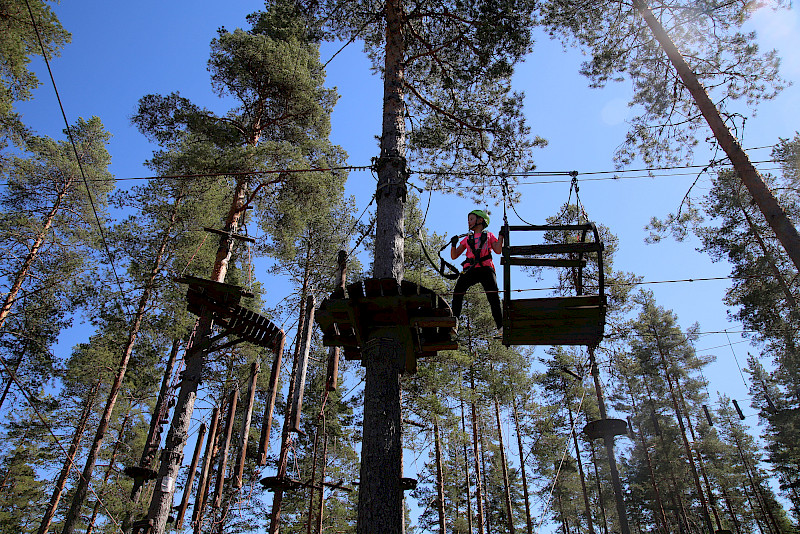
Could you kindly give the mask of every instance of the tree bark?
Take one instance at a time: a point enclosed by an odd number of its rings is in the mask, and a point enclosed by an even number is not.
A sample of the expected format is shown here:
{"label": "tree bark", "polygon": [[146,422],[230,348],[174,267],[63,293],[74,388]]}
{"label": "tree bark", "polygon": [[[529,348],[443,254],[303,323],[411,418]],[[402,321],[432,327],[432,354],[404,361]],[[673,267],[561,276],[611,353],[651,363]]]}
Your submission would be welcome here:
{"label": "tree bark", "polygon": [[475,468],[476,486],[476,501],[478,525],[478,534],[484,534],[485,522],[483,503],[481,474],[482,474],[479,449],[479,436],[477,410],[475,399],[476,392],[474,374],[474,368],[470,366],[470,382],[472,394],[471,407],[471,423],[473,438],[473,452]]}
{"label": "tree bark", "polygon": [[737,140],[732,134],[703,86],[685,61],[682,55],[647,5],[646,0],[634,0],[633,3],[648,25],[675,68],[684,85],[691,94],[717,140],[729,159],[780,242],[798,270],[800,270],[800,235],[777,200],[764,182]]}
{"label": "tree bark", "polygon": [[238,389],[234,388],[230,394],[228,406],[228,412],[223,437],[223,444],[221,448],[214,500],[212,505],[214,509],[220,508],[223,498],[224,486],[226,475],[227,463],[238,401]]}
{"label": "tree bark", "polygon": [[[604,436],[604,441],[607,453],[615,499],[618,518],[622,534],[630,534],[626,508],[614,452],[614,436]],[[590,357],[591,367],[601,419],[606,420],[607,414],[601,386],[599,379],[599,372],[594,353],[594,348],[590,347],[588,352]]]}
{"label": "tree bark", "polygon": [[256,361],[251,364],[251,372],[243,418],[236,465],[234,475],[234,488],[238,489],[242,487],[244,466],[247,454],[247,447],[248,443],[252,417],[252,413],[256,390],[256,384],[260,368],[259,362]]}
{"label": "tree bark", "polygon": [[516,398],[514,396],[513,403],[514,416],[517,438],[521,472],[525,504],[527,534],[533,534],[533,525],[530,507],[530,502],[528,485],[525,466],[525,458],[521,433],[519,416]]}
{"label": "tree bark", "polygon": [[514,534],[515,532],[513,517],[513,512],[510,493],[510,484],[508,474],[508,469],[506,460],[505,451],[500,413],[499,402],[496,396],[494,401],[496,420],[497,424],[500,456],[503,477],[505,501],[507,516],[507,526],[509,534]]}
{"label": "tree bark", "polygon": [[212,412],[202,469],[198,483],[192,518],[193,531],[198,532],[202,519],[210,479],[211,475],[214,452],[218,429],[220,408],[216,405]]}
{"label": "tree bark", "polygon": [[439,522],[439,530],[440,534],[446,534],[446,521],[444,505],[444,487],[442,461],[440,428],[438,422],[438,417],[434,416],[434,428],[435,450],[436,472],[437,507]]}
{"label": "tree bark", "polygon": [[58,192],[53,205],[48,212],[44,219],[41,230],[37,233],[27,255],[19,269],[17,271],[9,291],[0,307],[0,329],[4,325],[5,321],[9,315],[18,294],[27,276],[31,266],[37,258],[42,245],[44,242],[56,216],[60,209],[64,198],[69,191],[73,182],[72,178],[69,178],[63,188]]}
{"label": "tree bark", "polygon": [[[115,378],[91,448],[88,454],[82,476],[78,482],[70,509],[65,519],[65,523],[62,534],[74,534],[76,523],[80,516],[80,512],[86,497],[93,470],[111,418],[127,369],[140,328],[145,316],[150,296],[156,284],[156,280],[161,270],[166,249],[171,237],[171,231],[177,220],[177,212],[179,204],[176,200],[173,207],[168,228],[164,232],[155,259],[139,301],[132,325],[129,330],[128,337]],[[165,514],[164,524],[167,522]]]}
{"label": "tree bark", "polygon": [[47,534],[64,490],[66,480],[74,464],[74,459],[82,438],[98,392],[102,381],[98,380],[89,392],[85,401],[84,406],[67,453],[67,457],[63,466],[56,480],[54,492],[39,528],[37,534]]}
{"label": "tree bark", "polygon": [[686,434],[686,430],[676,396],[671,376],[668,369],[666,359],[660,341],[658,334],[654,331],[653,333],[656,339],[657,345],[668,386],[675,415],[680,428],[683,445],[692,473],[696,491],[701,504],[703,515],[709,534],[714,534],[714,529],[708,509],[708,504],[704,493]]}
{"label": "tree bark", "polygon": [[[149,468],[153,465],[160,443],[160,430],[161,421],[166,418],[167,397],[176,361],[180,346],[180,339],[174,339],[162,381],[158,398],[151,419],[147,437],[139,463],[139,467]],[[144,482],[136,478],[132,487],[131,498],[133,503],[138,503],[141,497]]]}
{"label": "tree bark", "polygon": [[[363,349],[362,364],[365,368],[364,413],[357,528],[358,534],[399,534],[404,531],[403,498],[400,482],[402,470],[401,418],[399,377],[405,348],[395,332],[388,329],[375,329],[365,335],[367,341]],[[399,283],[404,279],[404,205],[406,198],[407,169],[406,164],[404,81],[404,58],[406,49],[403,26],[405,17],[403,0],[387,0],[384,4],[385,30],[385,46],[383,115],[376,195],[376,227],[374,257],[374,278],[392,278]]]}
{"label": "tree bark", "polygon": [[568,410],[570,426],[574,445],[576,458],[578,467],[585,507],[585,516],[588,528],[590,534],[594,534],[594,529],[590,503],[586,483],[584,472],[582,464],[581,453],[577,436],[575,430],[573,414],[570,406],[568,405]]}
{"label": "tree bark", "polygon": [[[148,512],[148,517],[153,523],[152,534],[164,534],[172,502],[176,480],[183,458],[183,450],[186,444],[198,387],[203,375],[203,370],[208,353],[213,319],[209,313],[198,318],[192,346],[186,352],[186,366],[172,421],[163,452],[157,481]],[[225,282],[229,262],[232,256],[234,239],[232,235],[236,231],[240,219],[245,210],[246,192],[249,185],[249,179],[240,179],[237,183],[230,209],[226,217],[224,230],[228,235],[221,237],[211,277],[212,282]]]}
{"label": "tree bark", "polygon": [[[107,468],[103,478],[101,488],[106,486],[111,475],[115,471],[114,467],[119,450],[121,444],[124,436],[125,431],[131,415],[130,411],[128,411],[125,416],[119,430],[117,441],[114,444]],[[87,527],[86,534],[92,534],[94,530],[94,526],[100,509],[101,503],[98,497],[98,499],[93,506],[93,511]]]}
{"label": "tree bark", "polygon": [[[466,439],[463,443],[464,465],[465,484],[466,492],[466,509],[468,528],[468,533],[471,534],[473,529],[470,488],[469,462],[468,457],[468,447]],[[467,435],[464,410],[463,395],[460,404],[461,412],[462,432],[465,437]]]}
{"label": "tree bark", "polygon": [[[292,431],[293,411],[291,407],[299,381],[297,376],[300,359],[300,353],[303,348],[301,339],[309,338],[312,326],[309,320],[314,318],[310,310],[306,310],[306,304],[314,301],[307,301],[306,296],[308,289],[309,271],[307,262],[301,292],[301,304],[298,328],[297,342],[295,346],[293,362],[286,402],[286,411],[284,415],[284,422],[281,435],[281,447],[278,462],[277,476],[279,480],[285,478],[287,472],[290,437]],[[279,486],[274,489],[269,531],[270,534],[276,534],[280,527],[280,518],[283,495],[283,489]]]}
{"label": "tree bark", "polygon": [[196,441],[195,449],[190,466],[189,465],[187,480],[184,487],[184,493],[178,512],[175,523],[177,531],[181,531],[183,522],[188,505],[195,476],[202,448],[202,443],[207,431],[207,425],[203,422],[199,429]]}

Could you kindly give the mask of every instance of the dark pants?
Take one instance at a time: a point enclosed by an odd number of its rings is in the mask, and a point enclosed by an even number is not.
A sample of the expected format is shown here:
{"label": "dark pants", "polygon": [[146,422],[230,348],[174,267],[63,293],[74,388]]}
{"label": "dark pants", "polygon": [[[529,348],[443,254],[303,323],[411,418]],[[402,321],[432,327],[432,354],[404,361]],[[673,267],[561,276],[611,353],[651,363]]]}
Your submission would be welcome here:
{"label": "dark pants", "polygon": [[453,316],[459,317],[462,310],[464,295],[469,288],[478,283],[481,284],[487,296],[491,309],[494,320],[498,328],[502,327],[502,310],[500,302],[499,294],[495,270],[490,267],[482,266],[480,267],[473,267],[462,273],[459,277],[455,285],[452,305]]}

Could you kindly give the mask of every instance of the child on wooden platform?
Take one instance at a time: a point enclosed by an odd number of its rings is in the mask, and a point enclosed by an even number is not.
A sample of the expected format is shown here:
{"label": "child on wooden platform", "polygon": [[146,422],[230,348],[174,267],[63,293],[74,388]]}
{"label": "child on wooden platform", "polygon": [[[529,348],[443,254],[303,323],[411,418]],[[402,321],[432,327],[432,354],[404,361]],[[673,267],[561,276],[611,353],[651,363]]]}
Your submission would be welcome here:
{"label": "child on wooden platform", "polygon": [[480,283],[485,291],[496,326],[502,335],[503,320],[496,274],[491,253],[501,254],[503,243],[502,233],[499,239],[492,233],[486,230],[490,220],[487,214],[483,210],[477,209],[468,213],[468,222],[469,234],[459,241],[456,235],[451,240],[451,259],[455,260],[466,251],[466,258],[462,265],[463,270],[456,282],[452,304],[453,316],[459,317],[462,310],[464,296],[467,290],[475,284]]}

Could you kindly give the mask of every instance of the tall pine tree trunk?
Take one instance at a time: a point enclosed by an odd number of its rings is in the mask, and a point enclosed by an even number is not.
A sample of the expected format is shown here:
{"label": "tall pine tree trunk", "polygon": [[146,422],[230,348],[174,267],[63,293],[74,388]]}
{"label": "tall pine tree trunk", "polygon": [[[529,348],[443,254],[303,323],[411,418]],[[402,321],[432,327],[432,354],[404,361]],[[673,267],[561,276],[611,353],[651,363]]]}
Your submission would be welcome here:
{"label": "tall pine tree trunk", "polygon": [[[106,471],[104,475],[101,487],[105,487],[112,473],[117,470],[115,468],[116,459],[120,447],[123,443],[124,434],[131,415],[130,411],[128,411],[125,416],[119,430],[117,441],[114,444]],[[100,509],[101,503],[98,497],[98,499],[93,506],[92,514],[85,534],[93,534],[95,523]]]}
{"label": "tall pine tree trunk", "polygon": [[[614,437],[606,435],[603,439],[607,453],[613,488],[615,496],[615,500],[619,524],[622,534],[630,534],[626,508],[621,486],[614,450]],[[593,378],[601,417],[602,421],[607,419],[607,414],[601,386],[599,378],[599,370],[595,358],[595,348],[591,346],[588,350],[591,364],[591,371]]]}
{"label": "tall pine tree trunk", "polygon": [[47,534],[64,490],[67,478],[74,464],[74,459],[87,424],[102,380],[98,380],[94,385],[87,395],[81,415],[76,426],[70,446],[67,452],[67,457],[60,473],[56,480],[54,492],[38,530],[36,534]]}
{"label": "tall pine tree trunk", "polygon": [[[466,509],[468,529],[468,533],[472,534],[473,527],[472,516],[470,486],[470,477],[468,453],[468,447],[466,438],[463,443],[464,466],[464,470],[466,494]],[[463,394],[460,403],[462,428],[462,432],[465,437],[467,436],[463,398]]]}
{"label": "tall pine tree trunk", "polygon": [[503,478],[505,502],[507,515],[507,526],[509,534],[514,534],[513,510],[511,501],[510,488],[503,436],[499,402],[496,396],[494,402],[499,444],[500,458]]}
{"label": "tall pine tree trunk", "polygon": [[664,373],[665,374],[676,419],[679,425],[681,435],[685,453],[690,466],[698,497],[700,501],[703,515],[709,533],[713,534],[714,530],[708,510],[708,505],[706,499],[700,480],[697,468],[694,461],[691,449],[686,433],[686,429],[677,400],[671,376],[669,372],[664,354],[661,348],[660,341],[656,333],[656,338]]}
{"label": "tall pine tree trunk", "polygon": [[527,534],[533,534],[533,527],[530,506],[530,502],[528,485],[525,466],[525,458],[521,433],[518,409],[516,397],[514,397],[513,402],[514,418],[517,437],[523,488],[523,492],[525,503],[525,507]]}
{"label": "tall pine tree trunk", "polygon": [[475,380],[474,375],[474,369],[471,365],[470,370],[470,383],[472,395],[471,404],[471,423],[473,438],[473,454],[475,467],[476,487],[476,502],[478,525],[478,534],[483,534],[485,527],[485,520],[482,491],[482,480],[481,476],[483,471],[481,467],[479,447],[479,434],[477,409],[475,400],[476,396]]}
{"label": "tall pine tree trunk", "polygon": [[440,428],[438,422],[438,417],[434,416],[435,459],[436,463],[436,478],[437,500],[437,508],[439,523],[439,530],[440,534],[446,534],[446,521],[444,503],[444,489],[443,472]]}
{"label": "tall pine tree trunk", "polygon": [[[278,460],[277,477],[278,481],[282,481],[287,475],[288,457],[291,444],[290,438],[292,418],[291,404],[295,394],[295,390],[299,386],[297,374],[300,361],[301,339],[306,338],[312,326],[308,322],[310,310],[306,310],[306,306],[309,301],[307,294],[309,290],[310,260],[308,256],[301,291],[301,297],[298,324],[298,334],[294,350],[293,364],[289,382],[284,419],[281,435],[281,447]],[[274,489],[272,507],[270,518],[269,534],[277,534],[280,528],[280,518],[283,495],[283,488],[279,485]]]}
{"label": "tall pine tree trunk", "polygon": [[[363,434],[359,492],[357,534],[400,534],[404,531],[403,498],[400,482],[402,475],[402,463],[400,385],[401,362],[406,350],[394,329],[382,328],[368,332],[362,358],[365,374]],[[407,175],[406,160],[404,85],[404,68],[405,44],[403,32],[404,8],[402,0],[387,0],[384,5],[386,43],[385,47],[383,115],[376,195],[377,214],[374,255],[374,278],[392,278],[399,283],[403,280],[404,264],[404,209]]]}
{"label": "tall pine tree trunk", "polygon": [[[168,517],[171,509],[176,480],[183,458],[183,450],[186,444],[198,387],[203,375],[203,371],[209,348],[209,341],[213,320],[208,313],[198,319],[192,344],[186,354],[186,365],[172,420],[163,451],[158,476],[148,512],[148,519],[153,521],[152,534],[164,534]],[[246,193],[249,186],[249,179],[243,178],[237,181],[235,190],[229,211],[226,217],[224,231],[227,235],[221,237],[210,280],[224,283],[233,250],[234,239],[231,235],[236,232],[241,217],[245,211]]]}
{"label": "tall pine tree trunk", "polygon": [[594,529],[590,503],[586,483],[582,462],[580,449],[576,431],[575,430],[573,414],[571,407],[568,405],[569,420],[575,451],[576,458],[578,467],[585,507],[585,515],[589,532],[590,534],[594,534]]}
{"label": "tall pine tree trunk", "polygon": [[[160,444],[160,435],[161,421],[165,418],[168,402],[167,397],[181,343],[180,339],[174,339],[163,377],[159,394],[151,419],[148,433],[139,463],[139,466],[145,468],[151,468],[155,460]],[[134,479],[131,495],[132,502],[136,505],[140,501],[144,482],[140,479]]]}
{"label": "tall pine tree trunk", "polygon": [[[655,500],[655,504],[658,511],[658,517],[661,529],[664,534],[669,534],[668,523],[654,469],[651,456],[645,437],[644,433],[640,428],[638,432],[642,447],[646,457],[651,484],[653,488]],[[638,413],[638,408],[636,402],[636,397],[629,383],[628,388],[634,413]],[[630,416],[628,419],[630,427],[635,439],[636,432],[633,427]]]}
{"label": "tall pine tree trunk", "polygon": [[757,205],[794,264],[800,271],[800,235],[774,196],[764,182],[736,138],[732,135],[706,90],[686,63],[682,55],[647,5],[646,0],[633,0],[633,5],[637,8],[675,68],[684,85],[690,93],[707,122],[721,148],[723,149]]}
{"label": "tall pine tree trunk", "polygon": [[29,273],[31,267],[38,257],[39,252],[52,227],[55,218],[61,208],[61,204],[70,190],[73,180],[69,178],[62,189],[58,191],[53,205],[45,216],[41,228],[36,234],[33,242],[30,246],[29,251],[19,268],[17,270],[10,288],[0,308],[0,330],[12,309],[21,288]]}
{"label": "tall pine tree trunk", "polygon": [[82,476],[79,480],[70,509],[66,517],[62,534],[73,534],[85,499],[88,492],[88,488],[99,452],[105,436],[127,369],[140,328],[146,314],[151,294],[156,285],[156,280],[161,271],[168,243],[171,239],[171,231],[177,220],[177,215],[179,200],[175,201],[170,218],[169,226],[164,231],[150,272],[139,300],[135,316],[128,333],[128,337],[106,405],[96,432],[92,446],[88,454]]}

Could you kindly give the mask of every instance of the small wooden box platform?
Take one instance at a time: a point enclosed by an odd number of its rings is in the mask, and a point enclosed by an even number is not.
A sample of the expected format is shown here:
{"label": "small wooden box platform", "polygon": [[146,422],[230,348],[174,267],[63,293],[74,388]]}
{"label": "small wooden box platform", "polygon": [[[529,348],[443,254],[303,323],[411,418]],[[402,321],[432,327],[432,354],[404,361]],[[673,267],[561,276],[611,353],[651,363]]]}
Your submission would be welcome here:
{"label": "small wooden box platform", "polygon": [[417,369],[417,358],[433,356],[440,350],[454,350],[458,348],[455,338],[456,320],[448,303],[433,291],[417,284],[407,281],[398,284],[395,279],[370,279],[349,285],[345,289],[339,289],[322,302],[314,317],[323,332],[323,345],[328,346],[343,346],[345,359],[362,360],[362,350],[371,330],[389,327],[397,329],[400,338],[406,349],[405,372],[415,373]]}
{"label": "small wooden box platform", "polygon": [[512,345],[584,345],[593,346],[599,344],[603,337],[606,309],[605,296],[595,295],[510,300],[504,303],[504,317],[503,344],[507,346]]}

